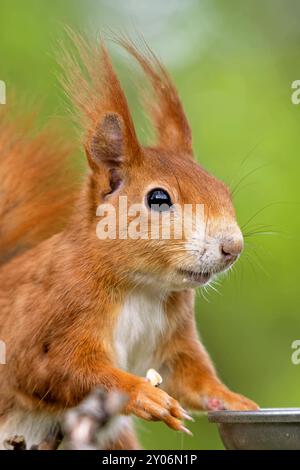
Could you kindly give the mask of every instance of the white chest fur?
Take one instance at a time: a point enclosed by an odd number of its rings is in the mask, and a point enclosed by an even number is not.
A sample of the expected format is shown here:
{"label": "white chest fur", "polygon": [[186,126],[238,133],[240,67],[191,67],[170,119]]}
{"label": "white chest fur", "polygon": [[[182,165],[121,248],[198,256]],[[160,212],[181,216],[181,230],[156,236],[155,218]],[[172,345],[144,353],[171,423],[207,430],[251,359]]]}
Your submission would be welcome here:
{"label": "white chest fur", "polygon": [[119,314],[115,338],[115,345],[118,361],[118,366],[125,370],[138,375],[144,376],[149,368],[159,368],[159,362],[155,354],[158,346],[167,327],[167,318],[165,313],[163,300],[156,296],[151,292],[137,292],[137,291],[127,296]]}

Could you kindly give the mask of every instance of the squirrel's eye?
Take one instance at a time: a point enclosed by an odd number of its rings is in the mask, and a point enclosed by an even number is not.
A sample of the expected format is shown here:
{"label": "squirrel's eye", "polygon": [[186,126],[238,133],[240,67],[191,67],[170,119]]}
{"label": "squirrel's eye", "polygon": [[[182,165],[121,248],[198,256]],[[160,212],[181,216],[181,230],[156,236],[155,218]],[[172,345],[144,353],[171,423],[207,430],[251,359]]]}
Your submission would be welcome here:
{"label": "squirrel's eye", "polygon": [[147,202],[149,207],[153,210],[160,211],[160,212],[169,210],[172,206],[173,204],[171,199],[170,196],[167,191],[161,188],[155,188],[150,191],[147,196]]}

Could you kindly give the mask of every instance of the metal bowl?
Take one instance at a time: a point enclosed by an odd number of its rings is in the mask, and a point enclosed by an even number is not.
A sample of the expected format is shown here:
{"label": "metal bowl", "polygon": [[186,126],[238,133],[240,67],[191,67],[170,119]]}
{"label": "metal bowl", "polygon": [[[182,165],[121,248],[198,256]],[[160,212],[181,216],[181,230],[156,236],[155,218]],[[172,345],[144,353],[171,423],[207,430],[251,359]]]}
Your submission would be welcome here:
{"label": "metal bowl", "polygon": [[226,449],[231,450],[300,450],[300,408],[271,408],[254,411],[216,411],[207,413],[209,421],[218,425],[220,435]]}

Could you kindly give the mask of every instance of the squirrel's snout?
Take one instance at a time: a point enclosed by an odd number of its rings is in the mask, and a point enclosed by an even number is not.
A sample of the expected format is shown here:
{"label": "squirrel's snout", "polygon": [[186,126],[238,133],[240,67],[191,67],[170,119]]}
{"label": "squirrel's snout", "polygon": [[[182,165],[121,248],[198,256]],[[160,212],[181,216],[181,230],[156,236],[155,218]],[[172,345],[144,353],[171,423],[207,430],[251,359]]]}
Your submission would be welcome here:
{"label": "squirrel's snout", "polygon": [[235,238],[231,237],[233,238],[228,238],[221,241],[220,246],[220,250],[222,258],[227,262],[230,263],[236,260],[241,253],[244,245],[242,237]]}

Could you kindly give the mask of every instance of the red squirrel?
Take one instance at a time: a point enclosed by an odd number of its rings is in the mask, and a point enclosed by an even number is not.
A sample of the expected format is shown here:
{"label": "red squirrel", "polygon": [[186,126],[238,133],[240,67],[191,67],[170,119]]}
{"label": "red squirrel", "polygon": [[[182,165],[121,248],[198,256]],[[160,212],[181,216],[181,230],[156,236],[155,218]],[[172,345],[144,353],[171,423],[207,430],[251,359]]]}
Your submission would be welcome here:
{"label": "red squirrel", "polygon": [[[45,132],[30,139],[16,138],[14,126],[1,119],[0,152],[1,222],[0,240],[1,254],[0,285],[0,339],[6,343],[7,363],[0,366],[0,444],[10,435],[23,434],[29,446],[41,441],[67,408],[75,406],[95,387],[123,392],[127,398],[122,413],[104,435],[101,444],[102,449],[139,449],[130,415],[147,420],[162,421],[174,430],[187,431],[183,421],[190,417],[185,410],[225,409],[240,410],[258,408],[254,402],[229,390],[218,377],[212,362],[198,337],[194,315],[194,289],[210,281],[213,276],[229,268],[238,258],[243,248],[243,236],[237,223],[229,188],[198,165],[193,156],[191,130],[175,87],[167,71],[151,51],[144,53],[128,40],[117,40],[140,64],[152,88],[151,117],[156,129],[157,141],[155,146],[142,146],[138,139],[126,99],[102,38],[96,45],[73,33],[77,54],[64,52],[63,66],[67,73],[64,84],[82,117],[84,144],[88,167],[82,186],[76,195],[59,184],[47,186],[47,174],[53,177],[67,153],[66,149]],[[106,202],[117,208],[120,196],[126,196],[129,204],[141,204],[145,213],[151,212],[150,196],[159,201],[163,199],[168,206],[201,203],[205,210],[203,239],[196,230],[181,239],[100,239],[96,235],[97,207]],[[148,367],[154,367],[164,378],[161,388],[153,387],[145,378]],[[67,214],[67,221],[62,231],[57,220]]]}

